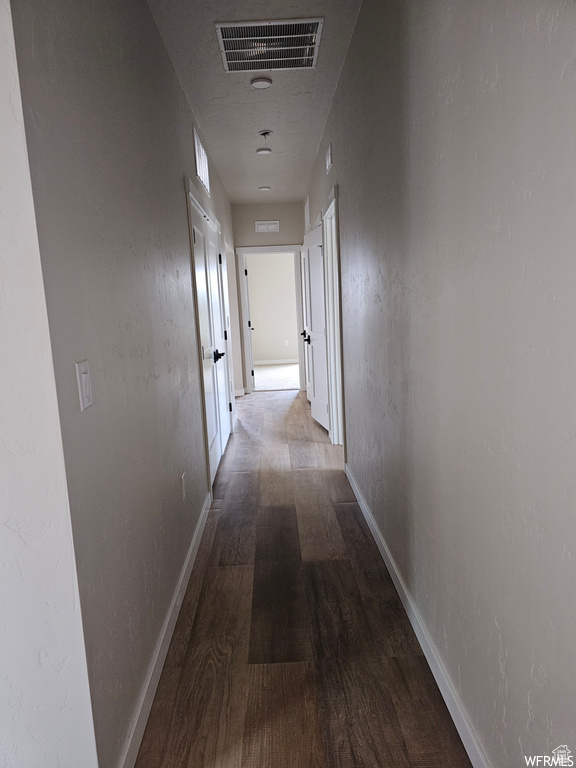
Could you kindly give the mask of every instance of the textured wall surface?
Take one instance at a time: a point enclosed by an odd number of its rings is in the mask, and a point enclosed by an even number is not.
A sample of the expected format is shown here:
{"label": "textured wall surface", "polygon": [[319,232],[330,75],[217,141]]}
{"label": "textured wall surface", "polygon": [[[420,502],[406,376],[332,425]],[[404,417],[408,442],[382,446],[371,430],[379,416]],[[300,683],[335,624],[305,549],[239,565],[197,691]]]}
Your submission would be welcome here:
{"label": "textured wall surface", "polygon": [[[304,218],[303,203],[294,202],[278,204],[256,204],[232,205],[234,233],[235,247],[254,246],[298,245],[303,243],[304,231]],[[255,224],[256,220],[280,220],[280,231],[276,233],[255,233]]]}
{"label": "textured wall surface", "polygon": [[[309,186],[312,220],[325,203],[331,185],[339,183],[348,461],[429,630],[492,766],[524,766],[524,754],[548,754],[561,743],[576,751],[576,722],[574,718],[576,615],[574,601],[576,534],[576,350],[574,286],[576,282],[576,6],[555,0],[499,3],[488,0],[432,0],[427,3],[365,0]],[[333,144],[333,169],[326,178],[323,158],[329,141]]]}
{"label": "textured wall surface", "polygon": [[250,314],[252,325],[255,329],[252,335],[253,358],[255,363],[282,360],[296,360],[298,356],[298,331],[297,327],[294,254],[250,254],[246,256],[250,302]]}
{"label": "textured wall surface", "polygon": [[[99,759],[102,768],[116,766],[138,696],[207,492],[190,264],[190,250],[183,176],[194,176],[192,116],[144,0],[49,0],[18,0],[13,10],[32,178],[51,335]],[[213,209],[231,243],[231,211],[212,167],[212,198],[200,200]],[[86,358],[90,364],[94,405],[80,413],[74,363]],[[180,476],[187,475],[187,499],[182,502]]]}
{"label": "textured wall surface", "polygon": [[97,764],[67,491],[52,359],[30,180],[9,3],[0,0],[0,262],[0,765],[4,768],[96,768]]}

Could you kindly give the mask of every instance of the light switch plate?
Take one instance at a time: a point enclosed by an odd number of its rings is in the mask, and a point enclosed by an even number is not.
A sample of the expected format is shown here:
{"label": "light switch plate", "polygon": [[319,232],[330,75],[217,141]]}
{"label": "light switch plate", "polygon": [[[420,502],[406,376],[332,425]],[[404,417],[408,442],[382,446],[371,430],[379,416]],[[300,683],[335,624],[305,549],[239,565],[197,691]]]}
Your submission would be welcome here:
{"label": "light switch plate", "polygon": [[91,384],[88,361],[84,360],[75,364],[81,411],[92,405],[93,401]]}

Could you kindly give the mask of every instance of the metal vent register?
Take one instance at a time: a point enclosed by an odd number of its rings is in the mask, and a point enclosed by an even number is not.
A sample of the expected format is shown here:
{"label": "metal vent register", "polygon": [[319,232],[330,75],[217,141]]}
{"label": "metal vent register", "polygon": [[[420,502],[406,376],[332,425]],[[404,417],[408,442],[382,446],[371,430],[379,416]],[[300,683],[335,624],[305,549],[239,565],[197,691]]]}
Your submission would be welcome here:
{"label": "metal vent register", "polygon": [[259,71],[312,68],[316,65],[323,22],[321,18],[284,21],[246,22],[220,23],[216,24],[218,39],[225,69],[229,72],[248,71]]}

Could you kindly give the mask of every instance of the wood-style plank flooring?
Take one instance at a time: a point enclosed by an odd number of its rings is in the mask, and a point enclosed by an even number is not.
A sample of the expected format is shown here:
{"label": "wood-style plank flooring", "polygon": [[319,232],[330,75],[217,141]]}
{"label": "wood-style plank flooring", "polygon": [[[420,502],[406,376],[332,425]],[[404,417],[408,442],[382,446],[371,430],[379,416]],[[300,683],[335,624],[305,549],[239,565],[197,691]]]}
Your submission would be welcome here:
{"label": "wood-style plank flooring", "polygon": [[215,481],[212,506],[145,733],[135,768],[471,768],[468,759],[343,470],[342,449],[330,444],[326,431],[313,421],[303,392],[255,392],[237,401],[239,424],[228,445]]}

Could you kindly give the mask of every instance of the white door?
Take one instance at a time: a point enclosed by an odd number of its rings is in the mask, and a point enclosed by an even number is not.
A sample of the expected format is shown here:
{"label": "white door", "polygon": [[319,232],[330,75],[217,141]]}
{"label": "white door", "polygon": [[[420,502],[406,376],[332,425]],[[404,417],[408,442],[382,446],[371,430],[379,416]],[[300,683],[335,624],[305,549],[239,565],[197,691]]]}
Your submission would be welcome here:
{"label": "white door", "polygon": [[218,286],[218,264],[217,231],[207,223],[207,218],[196,209],[193,199],[188,197],[193,258],[194,286],[196,299],[198,331],[201,357],[203,390],[205,409],[206,439],[206,449],[208,457],[210,486],[212,485],[229,433],[229,420],[223,412],[223,379],[225,392],[226,380],[219,371],[219,353],[225,350],[221,317],[221,310]]}
{"label": "white door", "polygon": [[230,433],[233,429],[235,414],[234,379],[233,362],[233,355],[231,335],[231,323],[230,310],[229,289],[227,271],[227,256],[226,258],[227,247],[224,242],[219,260],[220,286],[222,303],[222,307],[224,334],[226,347],[226,356],[222,361],[225,365],[227,378],[229,410]]}
{"label": "white door", "polygon": [[309,363],[311,416],[319,423],[328,430],[330,429],[327,355],[325,298],[324,269],[322,246],[322,227],[320,226],[307,235],[304,242],[304,249],[307,254],[309,303],[307,347],[309,346]]}
{"label": "white door", "polygon": [[213,355],[216,380],[216,388],[218,404],[219,422],[220,456],[224,453],[230,433],[230,402],[226,349],[221,270],[219,262],[219,237],[217,231],[208,220],[206,224],[207,248],[208,282],[213,336],[214,351]]}
{"label": "white door", "polygon": [[302,334],[303,338],[304,359],[305,377],[304,375],[307,398],[310,402],[312,395],[312,384],[310,375],[311,367],[310,352],[311,348],[308,336],[308,330],[310,326],[309,315],[310,317],[310,288],[309,267],[308,250],[302,250],[301,255],[301,272],[303,291],[303,317],[304,321]]}
{"label": "white door", "polygon": [[243,341],[245,394],[250,394],[254,389],[254,370],[252,343],[252,325],[250,317],[250,309],[248,283],[248,273],[246,265],[246,259],[244,254],[238,254],[238,282],[240,289],[241,336]]}

